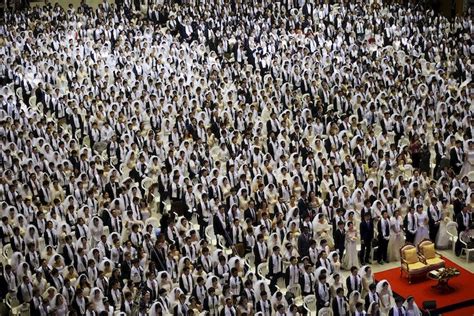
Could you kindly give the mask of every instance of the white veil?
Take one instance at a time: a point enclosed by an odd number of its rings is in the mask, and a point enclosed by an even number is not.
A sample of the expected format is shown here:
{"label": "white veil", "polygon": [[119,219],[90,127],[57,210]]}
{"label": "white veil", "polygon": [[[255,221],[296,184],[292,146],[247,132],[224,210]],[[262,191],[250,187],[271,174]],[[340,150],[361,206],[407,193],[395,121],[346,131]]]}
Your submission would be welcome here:
{"label": "white veil", "polygon": [[393,297],[393,294],[391,286],[389,282],[385,279],[384,279],[380,281],[379,281],[376,286],[376,291],[380,296],[380,293],[383,287],[383,284],[387,283],[388,285],[388,290],[391,296]]}

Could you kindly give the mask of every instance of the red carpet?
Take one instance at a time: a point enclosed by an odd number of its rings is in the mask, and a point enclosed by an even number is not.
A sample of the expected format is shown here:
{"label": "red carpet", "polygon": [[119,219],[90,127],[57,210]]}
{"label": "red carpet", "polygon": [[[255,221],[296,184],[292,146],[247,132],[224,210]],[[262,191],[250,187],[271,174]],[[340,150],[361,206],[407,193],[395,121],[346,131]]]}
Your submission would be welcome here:
{"label": "red carpet", "polygon": [[[472,289],[474,285],[474,274],[466,270],[447,259],[443,258],[446,263],[446,267],[456,267],[461,273],[459,276],[454,278],[449,281],[449,285],[455,289],[454,291],[446,293],[441,293],[436,289],[431,287],[437,283],[434,280],[419,278],[413,280],[411,285],[408,283],[408,279],[404,276],[400,278],[400,268],[396,268],[374,274],[377,281],[385,279],[388,280],[391,285],[393,291],[405,298],[410,295],[412,295],[420,308],[422,307],[422,302],[428,300],[435,300],[437,304],[437,309],[467,301],[474,299],[474,297]],[[462,308],[466,309],[466,313],[456,313],[456,315],[472,315],[472,305],[471,308],[468,312],[468,308]]]}
{"label": "red carpet", "polygon": [[444,316],[473,316],[474,314],[474,306],[470,306],[470,307],[461,308],[451,312],[447,312],[442,314]]}

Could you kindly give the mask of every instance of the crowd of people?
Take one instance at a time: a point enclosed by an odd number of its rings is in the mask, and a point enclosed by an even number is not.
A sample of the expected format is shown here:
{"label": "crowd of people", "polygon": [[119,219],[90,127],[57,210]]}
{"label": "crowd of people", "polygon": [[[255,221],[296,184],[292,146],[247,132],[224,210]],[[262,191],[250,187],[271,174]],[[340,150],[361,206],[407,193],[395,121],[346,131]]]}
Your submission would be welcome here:
{"label": "crowd of people", "polygon": [[473,223],[474,118],[472,114],[472,19],[458,17],[451,21],[419,7],[352,1],[333,3],[309,0],[259,1],[204,1],[158,2],[122,1],[115,4],[104,0],[95,10],[83,2],[78,8],[48,4],[5,14],[0,29],[0,84],[1,210],[0,238],[3,255],[0,280],[0,297],[11,304],[29,308],[30,315],[196,315],[303,315],[313,302],[320,315],[421,315],[413,297],[403,299],[393,295],[389,282],[373,278],[372,266],[400,260],[399,249],[406,241],[416,244],[428,237],[441,249],[450,247],[445,225],[456,221],[460,238],[469,240]]}

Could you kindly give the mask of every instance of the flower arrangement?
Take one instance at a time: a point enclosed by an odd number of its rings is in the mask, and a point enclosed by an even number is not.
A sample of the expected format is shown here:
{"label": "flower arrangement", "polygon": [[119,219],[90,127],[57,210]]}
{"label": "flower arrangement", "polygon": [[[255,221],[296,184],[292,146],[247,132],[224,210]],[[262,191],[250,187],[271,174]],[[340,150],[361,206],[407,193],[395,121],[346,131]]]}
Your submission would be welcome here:
{"label": "flower arrangement", "polygon": [[450,278],[454,276],[459,274],[459,271],[455,268],[446,268],[441,271],[440,271],[439,275],[439,279],[445,279]]}

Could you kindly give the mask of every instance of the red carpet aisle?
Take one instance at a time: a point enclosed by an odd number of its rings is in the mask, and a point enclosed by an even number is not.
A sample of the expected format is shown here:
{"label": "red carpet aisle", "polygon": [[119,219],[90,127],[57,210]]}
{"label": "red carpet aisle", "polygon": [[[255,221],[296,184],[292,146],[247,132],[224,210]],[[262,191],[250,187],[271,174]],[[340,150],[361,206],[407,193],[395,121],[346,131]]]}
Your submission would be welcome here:
{"label": "red carpet aisle", "polygon": [[[435,300],[437,304],[437,309],[438,309],[468,301],[474,299],[473,289],[474,285],[474,274],[457,265],[448,259],[444,258],[447,267],[455,267],[461,272],[460,276],[454,278],[449,281],[449,285],[456,290],[448,293],[441,293],[436,289],[431,286],[436,284],[436,281],[428,279],[415,279],[411,285],[406,277],[400,277],[400,268],[396,268],[374,274],[377,281],[385,279],[389,281],[394,292],[405,298],[410,295],[414,296],[415,300],[421,309],[423,301],[430,300]],[[467,314],[457,312],[456,315],[472,315],[472,309],[462,308],[465,309]]]}
{"label": "red carpet aisle", "polygon": [[456,309],[455,311],[443,313],[443,316],[474,316],[474,306],[469,306],[471,307],[460,308],[462,309]]}

